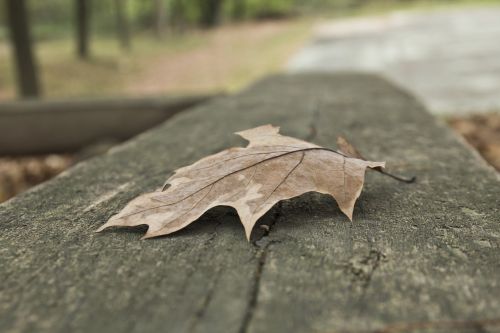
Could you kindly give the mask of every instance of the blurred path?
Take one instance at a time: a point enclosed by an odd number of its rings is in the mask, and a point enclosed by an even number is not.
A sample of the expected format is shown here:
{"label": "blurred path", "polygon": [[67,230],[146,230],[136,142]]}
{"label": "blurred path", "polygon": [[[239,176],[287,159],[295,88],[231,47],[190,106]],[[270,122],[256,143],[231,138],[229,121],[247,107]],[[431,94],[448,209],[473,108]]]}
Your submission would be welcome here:
{"label": "blurred path", "polygon": [[278,71],[289,58],[290,54],[294,54],[304,43],[307,39],[310,31],[310,23],[298,21],[269,21],[265,22],[229,25],[198,33],[203,41],[193,47],[170,53],[162,53],[155,59],[150,60],[145,70],[138,77],[134,77],[127,89],[129,94],[141,94],[176,93],[183,92],[198,93],[229,91],[238,89],[272,72]]}
{"label": "blurred path", "polygon": [[378,72],[413,92],[420,97],[429,109],[435,114],[460,114],[476,111],[500,110],[500,6],[487,8],[466,8],[428,13],[402,12],[389,14],[385,16],[328,22],[318,27],[314,40],[292,59],[288,69],[292,72],[314,70],[326,71],[355,70]]}

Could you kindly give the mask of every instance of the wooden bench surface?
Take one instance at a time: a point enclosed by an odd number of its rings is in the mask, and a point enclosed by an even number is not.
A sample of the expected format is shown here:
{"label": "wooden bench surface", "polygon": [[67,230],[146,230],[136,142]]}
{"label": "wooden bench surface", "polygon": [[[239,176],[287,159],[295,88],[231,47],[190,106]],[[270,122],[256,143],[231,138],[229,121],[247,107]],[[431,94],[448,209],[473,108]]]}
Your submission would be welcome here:
{"label": "wooden bench surface", "polygon": [[[486,166],[447,129],[428,114],[413,97],[376,76],[346,73],[333,75],[311,74],[269,77],[236,96],[220,98],[185,112],[101,156],[78,165],[54,179],[0,206],[0,332],[400,332],[415,328],[435,332],[495,332],[500,330],[500,188],[497,175]],[[365,188],[356,206],[353,223],[348,222],[331,198],[313,193],[277,205],[260,222],[272,227],[268,233],[257,227],[250,244],[234,211],[225,208],[215,209],[184,230],[170,236],[144,241],[139,240],[145,229],[110,230],[96,235],[95,230],[136,195],[160,186],[173,170],[228,147],[245,144],[233,132],[268,123],[281,126],[282,133],[334,148],[336,136],[343,133],[371,160],[386,160],[389,171],[418,176],[416,184],[404,184],[368,171]]]}

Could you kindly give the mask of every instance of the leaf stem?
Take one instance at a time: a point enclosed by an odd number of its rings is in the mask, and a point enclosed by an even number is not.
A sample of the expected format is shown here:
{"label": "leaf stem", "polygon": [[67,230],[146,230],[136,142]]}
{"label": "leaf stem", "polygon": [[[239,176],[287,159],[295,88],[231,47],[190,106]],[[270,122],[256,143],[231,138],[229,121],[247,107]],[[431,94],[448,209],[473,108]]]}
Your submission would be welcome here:
{"label": "leaf stem", "polygon": [[406,183],[411,183],[415,182],[416,178],[416,176],[413,176],[409,178],[401,176],[395,175],[391,173],[385,171],[381,168],[375,168],[374,170],[378,171],[379,172],[384,175],[388,176],[398,181],[400,181]]}

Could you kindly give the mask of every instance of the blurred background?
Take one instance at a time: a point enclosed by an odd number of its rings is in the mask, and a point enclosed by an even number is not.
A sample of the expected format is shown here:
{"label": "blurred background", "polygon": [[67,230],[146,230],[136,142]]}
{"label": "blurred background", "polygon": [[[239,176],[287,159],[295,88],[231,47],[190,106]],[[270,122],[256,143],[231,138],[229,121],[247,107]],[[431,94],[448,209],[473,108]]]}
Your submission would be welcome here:
{"label": "blurred background", "polygon": [[468,140],[491,165],[500,168],[500,0],[425,1],[417,0],[46,0],[0,0],[0,202],[54,176],[77,162],[105,152],[114,145],[159,123],[177,112],[221,94],[233,93],[260,78],[276,72],[331,71],[351,70],[373,72],[384,76],[416,95],[436,117],[440,117]]}

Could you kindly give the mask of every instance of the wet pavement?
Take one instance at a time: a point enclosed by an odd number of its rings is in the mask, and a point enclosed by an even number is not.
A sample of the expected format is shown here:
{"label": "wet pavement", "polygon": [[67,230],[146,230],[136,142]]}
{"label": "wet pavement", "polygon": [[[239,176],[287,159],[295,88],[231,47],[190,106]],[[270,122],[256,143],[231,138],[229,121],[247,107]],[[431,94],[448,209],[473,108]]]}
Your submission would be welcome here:
{"label": "wet pavement", "polygon": [[289,72],[313,71],[339,71],[352,70],[379,73],[402,86],[418,96],[431,112],[442,115],[495,111],[500,110],[500,7],[487,7],[485,8],[465,8],[433,12],[396,12],[383,16],[326,22],[317,27],[313,41],[297,54],[289,63]]}

